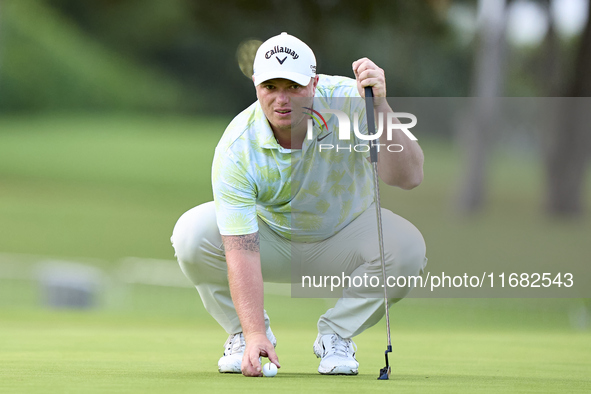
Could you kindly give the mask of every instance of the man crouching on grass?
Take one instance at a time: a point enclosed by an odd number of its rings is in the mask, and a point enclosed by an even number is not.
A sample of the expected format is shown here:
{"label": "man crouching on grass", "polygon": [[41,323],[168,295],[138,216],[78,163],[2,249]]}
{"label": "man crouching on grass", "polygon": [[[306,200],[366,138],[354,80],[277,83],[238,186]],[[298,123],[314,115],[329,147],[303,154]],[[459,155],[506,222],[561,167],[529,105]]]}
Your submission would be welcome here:
{"label": "man crouching on grass", "polygon": [[[253,80],[258,100],[232,120],[216,148],[212,171],[214,201],[200,205],[186,212],[177,222],[171,238],[181,269],[195,285],[207,310],[230,335],[217,367],[221,373],[241,373],[247,376],[262,376],[260,357],[266,357],[280,368],[275,348],[277,342],[263,304],[263,281],[290,283],[293,252],[309,268],[325,274],[354,276],[381,275],[372,180],[372,168],[365,154],[353,151],[319,152],[318,143],[338,145],[338,125],[336,116],[328,117],[328,122],[314,122],[314,138],[306,138],[309,113],[292,106],[293,101],[344,97],[358,100],[343,100],[341,111],[352,115],[353,110],[365,113],[364,109],[351,106],[351,102],[362,102],[365,86],[371,86],[375,97],[376,113],[392,112],[387,102],[384,71],[365,57],[352,64],[355,79],[316,74],[316,59],[311,49],[296,37],[283,33],[262,43],[255,56]],[[356,346],[351,338],[377,323],[384,314],[384,297],[371,296],[367,288],[347,287],[336,305],[319,318],[317,338],[313,345],[314,354],[321,359],[318,371],[322,374],[357,374],[359,365],[355,357]],[[419,275],[426,264],[424,239],[412,223],[382,208],[383,228],[387,274],[397,276]],[[416,141],[412,141],[398,129],[387,142],[403,145],[403,152],[379,151],[378,176],[389,185],[411,190],[422,182],[423,153]],[[407,295],[411,287],[393,288],[388,295],[391,305]]]}

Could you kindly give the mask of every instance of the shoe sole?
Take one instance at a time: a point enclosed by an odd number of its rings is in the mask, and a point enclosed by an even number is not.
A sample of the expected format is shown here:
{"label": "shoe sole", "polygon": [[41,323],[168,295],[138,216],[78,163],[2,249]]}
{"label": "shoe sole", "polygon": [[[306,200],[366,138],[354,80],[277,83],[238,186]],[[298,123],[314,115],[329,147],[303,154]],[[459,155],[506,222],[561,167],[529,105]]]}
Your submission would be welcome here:
{"label": "shoe sole", "polygon": [[319,368],[318,371],[320,374],[327,375],[357,375],[358,373],[358,369],[341,368],[337,366],[332,369],[328,371],[324,371]]}

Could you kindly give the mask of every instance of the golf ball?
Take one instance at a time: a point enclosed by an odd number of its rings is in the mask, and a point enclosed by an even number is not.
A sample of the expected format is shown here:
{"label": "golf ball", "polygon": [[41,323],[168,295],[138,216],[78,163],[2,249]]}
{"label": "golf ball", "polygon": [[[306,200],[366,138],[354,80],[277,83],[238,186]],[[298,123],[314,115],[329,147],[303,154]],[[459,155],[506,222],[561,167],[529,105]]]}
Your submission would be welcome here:
{"label": "golf ball", "polygon": [[266,377],[272,377],[276,376],[277,372],[277,367],[275,364],[271,363],[266,363],[263,367],[263,375]]}

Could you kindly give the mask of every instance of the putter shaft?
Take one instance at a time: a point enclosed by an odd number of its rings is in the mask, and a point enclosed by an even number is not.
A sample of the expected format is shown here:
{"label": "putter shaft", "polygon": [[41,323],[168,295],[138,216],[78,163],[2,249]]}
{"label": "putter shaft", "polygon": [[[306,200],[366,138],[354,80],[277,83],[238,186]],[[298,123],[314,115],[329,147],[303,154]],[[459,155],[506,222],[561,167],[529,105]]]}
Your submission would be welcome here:
{"label": "putter shaft", "polygon": [[[389,364],[388,353],[392,351],[389,312],[389,306],[386,282],[386,273],[384,253],[382,224],[380,195],[379,188],[379,180],[377,164],[378,164],[378,157],[377,144],[376,140],[370,140],[370,158],[372,165],[374,184],[376,212],[378,231],[379,248],[382,270],[382,275],[384,291],[385,312],[387,331],[387,348],[385,352],[385,358],[386,366],[380,370],[380,375],[377,380],[389,380],[391,369]],[[366,112],[368,132],[371,135],[375,134],[375,121],[373,99],[373,92],[371,87],[365,87]]]}

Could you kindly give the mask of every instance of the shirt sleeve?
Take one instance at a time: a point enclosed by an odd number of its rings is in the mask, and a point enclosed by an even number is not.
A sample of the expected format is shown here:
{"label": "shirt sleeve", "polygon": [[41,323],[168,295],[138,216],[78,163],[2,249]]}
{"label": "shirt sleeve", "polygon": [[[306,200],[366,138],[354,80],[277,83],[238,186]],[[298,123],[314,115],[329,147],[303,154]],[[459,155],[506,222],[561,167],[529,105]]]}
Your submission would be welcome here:
{"label": "shirt sleeve", "polygon": [[245,168],[236,161],[230,152],[221,152],[216,149],[212,169],[212,185],[215,204],[217,223],[221,235],[242,235],[254,233],[258,231],[258,224],[256,208],[256,185],[249,176]]}
{"label": "shirt sleeve", "polygon": [[[368,127],[366,113],[366,106],[365,99],[359,96],[356,85],[349,88],[350,96],[350,114],[352,115],[356,114],[358,116],[352,116],[354,122],[358,122],[358,129],[360,134],[364,135],[368,135]],[[355,144],[362,145],[370,145],[370,141],[361,139],[354,133]],[[369,157],[370,155],[368,151],[362,154],[363,157]],[[376,132],[377,130],[377,124],[376,126]]]}
{"label": "shirt sleeve", "polygon": [[[359,132],[364,135],[368,135],[368,128],[367,123],[366,110],[365,99],[359,96],[351,98],[351,114],[356,113],[358,116],[359,128]],[[358,139],[360,138],[356,137],[357,143],[363,143],[367,144],[369,141]]]}
{"label": "shirt sleeve", "polygon": [[[332,97],[338,97],[347,98],[349,105],[349,114],[352,121],[358,121],[358,127],[360,134],[366,135],[368,134],[365,101],[359,94],[356,81],[355,79],[343,77],[332,77],[328,79],[334,83],[334,89],[331,90]],[[368,144],[368,140],[362,140],[355,136],[355,144]],[[358,114],[355,119],[354,114]]]}

